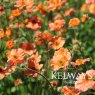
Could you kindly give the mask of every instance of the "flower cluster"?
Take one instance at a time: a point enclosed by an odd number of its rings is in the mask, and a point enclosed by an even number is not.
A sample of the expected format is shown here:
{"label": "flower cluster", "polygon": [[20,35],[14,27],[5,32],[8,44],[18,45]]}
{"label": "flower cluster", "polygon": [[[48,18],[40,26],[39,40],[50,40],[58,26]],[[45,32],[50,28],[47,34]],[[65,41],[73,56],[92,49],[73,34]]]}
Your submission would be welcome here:
{"label": "flower cluster", "polygon": [[[18,85],[24,85],[24,79],[27,84],[31,79],[32,83],[28,85],[25,85],[33,95],[56,95],[70,95],[94,95],[95,89],[95,68],[94,64],[95,60],[95,56],[94,52],[95,48],[94,34],[95,28],[94,29],[95,23],[95,0],[79,0],[81,1],[75,0],[1,0],[0,3],[0,80],[5,83],[5,87],[7,87],[6,79],[10,79],[11,82],[15,81],[14,82],[14,88],[19,87],[21,86]],[[55,79],[53,74],[52,72],[56,72],[54,74],[55,74],[60,71],[62,73],[66,72],[75,73],[80,73],[79,76],[72,76],[75,78],[71,79],[66,79],[61,80],[60,78],[61,76],[59,72],[58,74],[58,79]],[[17,95],[19,91],[15,92],[17,91],[13,89],[3,93],[3,91],[0,92],[5,95],[13,94]],[[23,95],[22,92],[23,87],[20,87],[21,91],[21,95]],[[0,91],[3,83],[0,83]],[[26,95],[31,95],[26,91],[25,90]],[[36,84],[39,83],[39,85]]]}

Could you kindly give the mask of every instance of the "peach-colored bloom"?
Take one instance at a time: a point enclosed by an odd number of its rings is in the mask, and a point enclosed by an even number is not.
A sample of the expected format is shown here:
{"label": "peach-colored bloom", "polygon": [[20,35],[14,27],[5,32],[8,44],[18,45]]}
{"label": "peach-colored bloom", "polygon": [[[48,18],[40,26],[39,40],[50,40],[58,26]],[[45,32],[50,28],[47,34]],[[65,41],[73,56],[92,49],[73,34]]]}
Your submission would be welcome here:
{"label": "peach-colored bloom", "polygon": [[49,23],[49,27],[51,30],[52,31],[60,30],[66,23],[65,24],[65,20],[61,19],[63,20],[56,20],[53,22]]}
{"label": "peach-colored bloom", "polygon": [[90,89],[92,89],[95,83],[95,81],[93,81],[93,77],[95,77],[95,70],[89,70],[87,71],[85,72],[87,73],[83,73],[78,76],[80,77],[78,77],[76,82],[75,83],[75,88],[79,89],[80,91],[84,92]]}
{"label": "peach-colored bloom", "polygon": [[65,17],[71,15],[71,14],[75,14],[76,10],[75,12],[75,9],[71,8],[69,9],[67,9],[64,14]]}
{"label": "peach-colored bloom", "polygon": [[4,30],[2,29],[0,29],[0,38],[3,38],[4,36]]}
{"label": "peach-colored bloom", "polygon": [[89,5],[87,4],[83,4],[80,9],[82,12],[88,11],[89,9]]}
{"label": "peach-colored bloom", "polygon": [[54,36],[51,41],[50,43],[49,43],[51,48],[55,49],[55,50],[60,48],[63,47],[64,43],[65,45],[65,39],[61,37],[55,36]]}
{"label": "peach-colored bloom", "polygon": [[91,12],[94,16],[95,14],[95,3],[94,3],[90,5],[89,8],[90,14]]}
{"label": "peach-colored bloom", "polygon": [[70,63],[74,66],[77,66],[85,64],[85,63],[90,61],[90,58],[85,58],[87,59],[78,59],[74,62],[72,62]]}
{"label": "peach-colored bloom", "polygon": [[42,22],[41,18],[34,16],[32,16],[29,21],[27,25],[25,26],[28,28],[32,29],[33,30],[37,30],[41,28]]}
{"label": "peach-colored bloom", "polygon": [[16,67],[14,66],[10,66],[6,67],[0,66],[0,80],[1,80],[5,77],[9,75],[16,70]]}
{"label": "peach-colored bloom", "polygon": [[32,55],[36,50],[35,45],[30,42],[26,42],[28,43],[22,43],[20,44],[20,48],[22,48],[26,54]]}
{"label": "peach-colored bloom", "polygon": [[64,86],[62,89],[62,93],[64,93],[64,95],[80,95],[81,92],[77,89],[76,89],[73,87],[68,86]]}
{"label": "peach-colored bloom", "polygon": [[[37,76],[37,73],[36,72],[39,72],[43,65],[43,64],[39,64],[40,61],[41,60],[41,56],[40,55],[38,55],[38,53],[35,54],[35,55],[30,56],[30,58],[27,59],[27,64],[28,64],[28,67],[27,70],[24,71],[24,73],[25,75],[29,75],[33,77],[36,77]],[[32,70],[35,70],[35,71],[32,71]],[[36,72],[35,71],[36,71]]]}
{"label": "peach-colored bloom", "polygon": [[63,5],[68,1],[66,0],[49,0],[48,5],[49,3],[48,9],[51,10],[60,9],[62,6]]}
{"label": "peach-colored bloom", "polygon": [[24,6],[25,8],[25,0],[17,0],[16,2],[16,6],[20,8],[21,10]]}
{"label": "peach-colored bloom", "polygon": [[60,50],[55,51],[54,55],[50,63],[52,68],[53,68],[54,71],[56,71],[60,69],[61,68],[63,68],[65,71],[67,69],[67,65],[68,66],[71,59],[71,55],[69,51],[67,50],[69,49],[63,48],[58,49]]}
{"label": "peach-colored bloom", "polygon": [[8,63],[12,65],[16,65],[18,63],[22,63],[24,61],[24,57],[25,55],[24,50],[23,50],[20,48],[16,49],[12,49],[8,55],[7,58],[8,56]]}
{"label": "peach-colored bloom", "polygon": [[16,2],[16,6],[20,8],[18,9],[21,9],[25,7],[27,12],[32,12],[33,11],[32,7],[34,3],[33,0],[19,0],[17,1]]}
{"label": "peach-colored bloom", "polygon": [[69,27],[75,27],[79,25],[80,24],[80,20],[77,18],[73,18],[71,19],[70,19],[69,23]]}
{"label": "peach-colored bloom", "polygon": [[14,85],[17,86],[21,84],[22,84],[22,80],[19,78],[14,81]]}
{"label": "peach-colored bloom", "polygon": [[34,5],[34,1],[32,0],[25,0],[26,10],[29,14],[30,13],[33,11],[32,6]]}

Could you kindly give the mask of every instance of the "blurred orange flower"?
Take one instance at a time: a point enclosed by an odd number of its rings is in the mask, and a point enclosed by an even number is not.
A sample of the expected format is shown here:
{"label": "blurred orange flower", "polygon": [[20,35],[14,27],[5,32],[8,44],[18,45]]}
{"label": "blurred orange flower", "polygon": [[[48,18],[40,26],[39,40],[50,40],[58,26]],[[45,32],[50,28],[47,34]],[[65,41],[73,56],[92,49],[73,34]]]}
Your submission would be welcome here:
{"label": "blurred orange flower", "polygon": [[85,58],[87,59],[78,59],[74,62],[72,62],[70,63],[74,66],[77,66],[85,64],[85,63],[90,61],[90,58]]}
{"label": "blurred orange flower", "polygon": [[81,21],[84,23],[88,18],[88,14],[83,14]]}
{"label": "blurred orange flower", "polygon": [[44,6],[41,1],[36,8],[35,11],[40,11],[40,13],[46,15],[47,13],[47,6]]}
{"label": "blurred orange flower", "polygon": [[4,36],[4,30],[2,29],[0,29],[0,38],[3,38]]}
{"label": "blurred orange flower", "polygon": [[0,66],[0,80],[1,80],[5,77],[9,75],[16,70],[16,67],[14,66],[10,66],[6,67]]}
{"label": "blurred orange flower", "polygon": [[22,80],[19,78],[14,81],[14,85],[17,86],[21,84],[22,84]]}
{"label": "blurred orange flower", "polygon": [[64,93],[64,95],[80,95],[81,92],[77,89],[76,89],[73,87],[68,86],[64,86],[62,89],[62,93]]}
{"label": "blurred orange flower", "polygon": [[22,12],[20,11],[22,10],[17,9],[13,9],[15,10],[12,10],[11,16],[16,17],[20,16]]}
{"label": "blurred orange flower", "polygon": [[71,15],[71,14],[75,14],[76,11],[74,10],[76,9],[70,8],[66,10],[64,14],[65,17]]}
{"label": "blurred orange flower", "polygon": [[79,25],[80,24],[80,20],[77,18],[73,18],[71,19],[70,19],[69,23],[69,27],[75,27]]}
{"label": "blurred orange flower", "polygon": [[87,4],[83,4],[80,9],[82,12],[88,11],[89,9],[89,5]]}
{"label": "blurred orange flower", "polygon": [[12,65],[16,65],[18,63],[22,63],[24,60],[25,55],[24,50],[23,50],[20,48],[16,49],[12,49],[10,52],[10,54],[9,52],[7,58],[8,56],[8,61],[7,62]]}
{"label": "blurred orange flower", "polygon": [[16,2],[16,6],[20,8],[21,10],[24,6],[25,8],[25,0],[17,0]]}
{"label": "blurred orange flower", "polygon": [[51,41],[52,37],[50,33],[48,31],[44,31],[43,33],[36,31],[36,37],[35,41],[37,45],[39,45],[43,44],[44,45],[45,40],[47,42]]}
{"label": "blurred orange flower", "polygon": [[60,19],[59,20],[55,20],[54,22],[49,23],[49,27],[51,30],[52,31],[60,30],[66,23],[65,20],[61,19],[63,20]]}
{"label": "blurred orange flower", "polygon": [[89,6],[89,10],[91,14],[92,13],[94,16],[95,14],[95,3],[93,3]]}
{"label": "blurred orange flower", "polygon": [[49,0],[48,3],[49,6],[48,7],[49,11],[50,10],[60,9],[62,6],[63,5],[68,1],[66,0]]}
{"label": "blurred orange flower", "polygon": [[14,41],[12,40],[8,40],[6,43],[6,47],[10,49],[14,47]]}
{"label": "blurred orange flower", "polygon": [[52,68],[53,68],[54,71],[56,71],[60,69],[61,68],[65,70],[67,69],[67,65],[68,66],[71,59],[71,55],[69,51],[67,50],[69,49],[63,48],[58,49],[60,50],[55,51],[53,58],[52,58],[50,63]]}
{"label": "blurred orange flower", "polygon": [[8,39],[11,35],[11,28],[9,27],[6,28],[6,33],[5,34]]}

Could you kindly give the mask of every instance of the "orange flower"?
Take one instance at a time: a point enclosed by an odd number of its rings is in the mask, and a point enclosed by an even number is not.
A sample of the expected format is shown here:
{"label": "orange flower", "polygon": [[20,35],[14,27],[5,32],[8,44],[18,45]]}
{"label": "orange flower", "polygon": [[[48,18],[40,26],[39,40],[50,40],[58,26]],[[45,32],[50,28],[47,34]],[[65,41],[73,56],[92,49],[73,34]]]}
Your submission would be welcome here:
{"label": "orange flower", "polygon": [[32,16],[29,21],[27,25],[25,26],[28,28],[35,30],[37,30],[41,28],[42,22],[41,18],[34,16]]}
{"label": "orange flower", "polygon": [[81,21],[84,23],[88,18],[88,14],[84,14],[82,17]]}
{"label": "orange flower", "polygon": [[[33,77],[36,77],[37,75],[37,73],[36,73],[37,71],[38,73],[39,72],[43,65],[44,64],[39,64],[40,60],[41,60],[41,56],[40,55],[39,56],[37,52],[36,54],[31,56],[31,57],[27,59],[28,67],[28,69],[24,71],[25,76],[26,75],[29,75]],[[35,70],[35,72],[33,71],[31,70]]]}
{"label": "orange flower", "polygon": [[14,9],[13,11],[12,9],[12,13],[11,16],[16,17],[20,16],[22,12],[18,9]]}
{"label": "orange flower", "polygon": [[66,0],[49,0],[48,2],[49,6],[48,9],[51,10],[60,9],[62,6],[63,5],[68,1]]}
{"label": "orange flower", "polygon": [[87,4],[83,4],[80,10],[83,12],[87,11],[88,9],[89,11],[89,5]]}
{"label": "orange flower", "polygon": [[11,28],[9,27],[6,28],[6,33],[5,34],[8,39],[11,35]]}
{"label": "orange flower", "polygon": [[22,82],[23,81],[19,78],[17,79],[16,79],[14,83],[16,87],[17,86],[20,85]]}
{"label": "orange flower", "polygon": [[14,41],[12,40],[8,40],[6,43],[6,47],[10,49],[14,47]]}
{"label": "orange flower", "polygon": [[18,63],[22,63],[24,60],[25,55],[24,50],[23,50],[19,48],[17,49],[12,49],[8,55],[7,58],[8,56],[8,63],[12,65],[16,65]]}
{"label": "orange flower", "polygon": [[53,58],[50,63],[52,68],[53,68],[54,71],[56,71],[60,69],[60,68],[64,68],[62,69],[66,70],[68,65],[69,65],[69,61],[71,60],[71,55],[69,51],[67,50],[69,49],[63,48],[58,49],[60,50],[55,51]]}
{"label": "orange flower", "polygon": [[94,16],[95,14],[95,3],[92,3],[89,8],[90,14],[91,12]]}
{"label": "orange flower", "polygon": [[52,42],[49,43],[51,47],[51,48],[55,49],[55,50],[60,48],[63,47],[64,43],[65,45],[65,39],[61,37],[55,36],[52,38]]}
{"label": "orange flower", "polygon": [[51,34],[48,32],[46,31],[42,33],[41,38],[46,41],[49,42],[51,39]]}
{"label": "orange flower", "polygon": [[49,27],[51,30],[52,31],[60,30],[65,24],[65,20],[58,19],[60,20],[56,20],[53,22],[49,23]]}
{"label": "orange flower", "polygon": [[25,0],[17,0],[16,2],[16,6],[20,8],[21,10],[24,6],[25,8]]}
{"label": "orange flower", "polygon": [[4,36],[4,30],[2,29],[0,29],[0,38],[3,38]]}
{"label": "orange flower", "polygon": [[64,95],[80,95],[81,92],[77,89],[76,89],[73,87],[68,86],[64,86],[62,89],[62,93],[64,93]]}
{"label": "orange flower", "polygon": [[74,66],[78,66],[84,64],[85,64],[85,63],[90,61],[90,58],[85,58],[87,59],[77,59],[76,62],[72,62],[70,63]]}
{"label": "orange flower", "polygon": [[32,6],[34,5],[34,1],[32,0],[25,0],[26,10],[29,14],[30,13],[33,11]]}
{"label": "orange flower", "polygon": [[71,8],[69,9],[67,9],[64,14],[65,17],[75,13],[76,12],[75,9]]}
{"label": "orange flower", "polygon": [[40,2],[36,8],[37,9],[33,9],[36,11],[40,11],[40,13],[46,15],[47,13],[47,7],[42,4],[42,2]]}
{"label": "orange flower", "polygon": [[42,33],[37,31],[36,33],[36,37],[35,41],[37,45],[39,45],[43,44],[44,46],[44,42],[49,42],[52,38],[51,34],[50,33],[46,31]]}
{"label": "orange flower", "polygon": [[80,90],[80,91],[84,92],[92,88],[93,88],[93,87],[95,83],[95,81],[93,81],[93,77],[95,77],[95,70],[90,70],[86,71],[86,73],[83,73],[78,76],[80,77],[78,77],[76,82],[75,83],[75,88]]}
{"label": "orange flower", "polygon": [[80,20],[77,18],[73,18],[71,19],[70,19],[69,23],[69,27],[75,27],[79,25],[80,24]]}
{"label": "orange flower", "polygon": [[26,42],[28,43],[22,43],[20,44],[20,48],[22,48],[26,54],[32,55],[35,51],[36,53],[35,45],[30,42]]}

